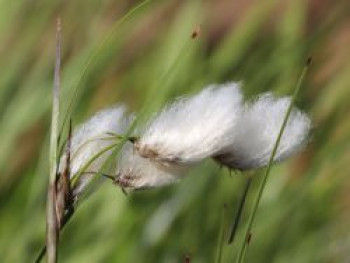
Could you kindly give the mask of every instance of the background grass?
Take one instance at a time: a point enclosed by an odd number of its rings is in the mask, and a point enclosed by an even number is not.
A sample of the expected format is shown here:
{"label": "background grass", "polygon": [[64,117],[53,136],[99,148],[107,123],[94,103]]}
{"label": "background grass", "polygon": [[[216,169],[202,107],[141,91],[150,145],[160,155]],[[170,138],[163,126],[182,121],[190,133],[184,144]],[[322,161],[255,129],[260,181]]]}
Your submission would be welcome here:
{"label": "background grass", "polygon": [[[225,0],[213,1],[152,1],[136,12],[114,31],[108,41],[103,42],[118,20],[139,2],[102,0],[55,1],[35,0],[31,1],[0,1],[0,146],[0,262],[33,262],[45,238],[45,204],[49,157],[48,153],[55,41],[55,19],[60,13],[63,23],[63,62],[61,109],[65,112],[76,85],[92,54],[99,52],[84,74],[72,114],[74,125],[80,123],[98,110],[120,102],[126,103],[132,112],[142,110],[147,117],[173,97],[198,91],[206,84],[237,80],[243,81],[245,98],[249,98],[263,91],[272,91],[280,96],[291,93],[307,56],[311,54],[315,60],[296,104],[312,116],[314,126],[310,143],[306,150],[288,161],[274,167],[261,203],[247,256],[247,262],[349,262],[350,240],[349,220],[350,216],[350,186],[348,167],[350,155],[350,58],[350,31],[349,4],[346,0],[234,1]],[[214,262],[223,207],[227,203],[226,222],[232,220],[245,180],[245,174],[234,174],[230,177],[227,170],[221,170],[213,161],[207,161],[177,185],[165,188],[135,193],[126,197],[114,185],[106,184],[81,206],[61,237],[59,256],[61,262],[182,262],[185,254],[190,254],[192,262]],[[243,234],[239,231],[235,244],[223,247],[223,262],[233,262]],[[251,193],[242,221],[244,226],[253,200]],[[190,34],[200,23],[201,31],[198,38],[191,41]],[[252,192],[256,191],[261,175],[259,170],[254,178]]]}

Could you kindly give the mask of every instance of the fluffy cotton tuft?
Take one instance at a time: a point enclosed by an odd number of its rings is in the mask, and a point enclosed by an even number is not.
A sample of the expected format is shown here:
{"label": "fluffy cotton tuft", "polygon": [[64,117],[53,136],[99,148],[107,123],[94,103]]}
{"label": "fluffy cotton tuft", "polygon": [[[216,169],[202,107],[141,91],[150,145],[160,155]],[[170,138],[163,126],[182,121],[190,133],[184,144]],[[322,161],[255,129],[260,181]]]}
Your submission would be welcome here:
{"label": "fluffy cotton tuft", "polygon": [[138,141],[136,142],[135,147],[141,156],[165,163],[170,164],[185,164],[194,163],[215,154],[228,145],[235,135],[235,128],[237,125],[237,121],[241,113],[241,107],[242,97],[239,83],[228,83],[221,85],[211,85],[198,94],[191,97],[181,98],[169,105],[162,111],[150,122]]}
{"label": "fluffy cotton tuft", "polygon": [[128,189],[139,189],[157,187],[168,185],[173,183],[178,182],[184,172],[185,167],[180,167],[176,165],[171,165],[165,166],[158,162],[154,162],[150,159],[141,157],[138,152],[134,150],[133,145],[128,141],[123,147],[118,161],[117,168],[117,176],[116,182],[122,187]]}
{"label": "fluffy cotton tuft", "polygon": [[[108,133],[124,134],[129,124],[129,119],[125,117],[126,108],[123,106],[115,106],[115,107],[103,110],[96,114],[86,122],[76,129],[73,133],[71,141],[71,178],[73,178],[79,171],[82,168],[86,165],[89,160],[99,152],[110,145],[116,142],[112,140],[105,140],[112,137]],[[107,151],[93,162],[86,170],[90,172],[98,172],[104,162],[112,151]],[[81,175],[77,183],[74,188],[74,195],[79,195],[83,190],[87,184],[91,181],[92,177],[91,175]],[[65,168],[65,162],[66,158],[64,154],[60,161],[59,172],[63,172]]]}
{"label": "fluffy cotton tuft", "polygon": [[[246,104],[245,108],[236,130],[236,136],[229,147],[223,150],[221,154],[215,158],[219,162],[232,168],[242,170],[258,168],[267,165],[276,141],[287,110],[291,102],[290,98],[286,97],[278,99],[274,98],[272,94],[266,93],[259,97],[254,102]],[[307,115],[294,108],[291,113],[275,156],[274,161],[281,161],[294,154],[302,148],[307,140],[308,133],[310,129],[311,122]]]}

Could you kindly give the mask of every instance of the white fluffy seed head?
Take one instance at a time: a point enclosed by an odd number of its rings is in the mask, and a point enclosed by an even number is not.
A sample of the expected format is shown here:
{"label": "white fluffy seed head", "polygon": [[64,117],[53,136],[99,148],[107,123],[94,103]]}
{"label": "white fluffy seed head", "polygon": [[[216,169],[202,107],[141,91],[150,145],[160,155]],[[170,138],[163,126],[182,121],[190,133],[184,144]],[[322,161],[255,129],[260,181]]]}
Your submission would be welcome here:
{"label": "white fluffy seed head", "polygon": [[[229,147],[223,150],[221,154],[215,158],[217,161],[232,168],[243,170],[258,168],[267,165],[275,144],[287,110],[291,102],[290,98],[286,97],[278,99],[274,98],[272,94],[266,93],[259,97],[251,103],[247,103],[244,109],[243,113],[236,131],[236,136]],[[286,126],[274,159],[274,161],[281,161],[294,154],[305,146],[311,125],[311,122],[308,116],[300,111],[296,107],[292,111]]]}
{"label": "white fluffy seed head", "polygon": [[141,157],[130,142],[127,142],[123,147],[119,159],[117,163],[117,183],[122,187],[128,189],[140,189],[158,187],[171,184],[179,181],[186,169],[186,167],[180,167],[176,165],[169,165],[165,166],[158,162],[154,162],[150,159]]}
{"label": "white fluffy seed head", "polygon": [[241,113],[241,107],[242,97],[239,83],[228,83],[221,85],[211,85],[198,94],[191,97],[181,98],[169,105],[154,118],[156,119],[151,120],[135,147],[141,156],[153,159],[160,162],[172,164],[177,163],[187,164],[197,162],[218,152],[229,144],[233,137],[238,118]]}
{"label": "white fluffy seed head", "polygon": [[[100,111],[87,121],[74,130],[71,140],[71,165],[70,169],[72,178],[88,163],[90,159],[102,150],[115,143],[109,133],[124,134],[129,124],[129,119],[125,117],[126,108],[121,105]],[[79,195],[85,188],[92,178],[92,175],[88,174],[85,175],[81,175],[73,190],[75,195]],[[88,167],[86,171],[91,172],[97,172],[101,167],[110,154],[111,150],[103,154],[98,158]],[[60,160],[59,172],[63,172],[66,165],[66,155],[64,154]]]}

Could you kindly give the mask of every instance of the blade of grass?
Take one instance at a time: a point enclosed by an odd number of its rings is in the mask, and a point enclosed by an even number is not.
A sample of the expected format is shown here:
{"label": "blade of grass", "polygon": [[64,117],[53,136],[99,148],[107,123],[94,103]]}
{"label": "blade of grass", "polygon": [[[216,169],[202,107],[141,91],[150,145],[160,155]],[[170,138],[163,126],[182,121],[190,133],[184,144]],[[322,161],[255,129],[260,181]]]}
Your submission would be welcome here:
{"label": "blade of grass", "polygon": [[277,138],[271,155],[261,183],[255,200],[252,212],[250,215],[242,244],[236,261],[238,263],[244,262],[245,257],[248,244],[249,244],[252,235],[251,233],[257,210],[269,175],[272,167],[273,161],[275,156],[281,139],[288,120],[293,108],[294,103],[296,99],[305,77],[309,67],[311,63],[311,58],[309,58],[299,78],[295,89],[292,98],[291,102],[287,111],[281,127]]}
{"label": "blade of grass", "polygon": [[159,78],[157,78],[155,82],[151,85],[150,90],[146,97],[142,107],[139,114],[133,123],[132,127],[141,120],[142,121],[149,115],[154,108],[151,106],[156,104],[155,99],[164,95],[168,90],[163,87],[166,87],[171,80],[174,73],[181,61],[187,54],[192,46],[196,44],[196,40],[190,37],[192,36],[189,34],[188,38],[184,40],[183,44],[180,48],[178,54],[175,55],[174,59],[170,62],[168,67],[164,69],[164,71],[160,73]]}
{"label": "blade of grass", "polygon": [[217,250],[216,263],[221,263],[222,259],[222,255],[224,243],[225,234],[224,236],[225,230],[225,225],[226,219],[225,221],[226,216],[227,208],[226,204],[224,204],[222,212],[221,224],[220,225],[218,239],[218,245]]}
{"label": "blade of grass", "polygon": [[73,94],[68,105],[67,111],[66,111],[59,134],[59,143],[66,123],[71,113],[75,99],[81,86],[82,81],[85,76],[87,72],[87,71],[94,61],[99,55],[105,46],[110,40],[114,35],[117,29],[130,17],[138,10],[150,2],[152,0],[146,0],[141,2],[141,3],[137,5],[129,11],[117,21],[116,22],[112,28],[109,34],[103,39],[101,43],[97,48],[90,56],[88,59],[86,64],[81,74],[78,79],[76,84],[74,88]]}
{"label": "blade of grass", "polygon": [[249,176],[246,182],[246,183],[243,194],[239,203],[238,209],[232,226],[231,228],[229,237],[228,242],[229,245],[233,243],[235,235],[237,231],[238,227],[242,214],[246,201],[247,196],[252,182],[252,178],[253,177]]}
{"label": "blade of grass", "polygon": [[57,262],[57,252],[58,230],[58,225],[55,207],[56,201],[56,188],[55,184],[56,180],[57,162],[57,149],[59,112],[59,103],[60,81],[61,48],[61,21],[58,17],[56,27],[56,48],[55,69],[54,74],[53,97],[52,120],[51,127],[50,150],[50,174],[47,198],[47,215],[46,222],[47,226],[46,235],[46,242],[48,258],[48,263],[53,263]]}
{"label": "blade of grass", "polygon": [[71,180],[73,187],[78,180],[79,180],[80,176],[84,174],[85,172],[94,161],[102,155],[107,152],[114,148],[120,144],[119,142],[110,145],[104,148],[100,151],[91,157],[86,163],[78,172]]}
{"label": "blade of grass", "polygon": [[120,138],[116,137],[117,136],[100,137],[97,137],[97,136],[88,140],[87,140],[77,148],[72,157],[72,160],[74,160],[78,155],[88,144],[100,141],[113,141]]}

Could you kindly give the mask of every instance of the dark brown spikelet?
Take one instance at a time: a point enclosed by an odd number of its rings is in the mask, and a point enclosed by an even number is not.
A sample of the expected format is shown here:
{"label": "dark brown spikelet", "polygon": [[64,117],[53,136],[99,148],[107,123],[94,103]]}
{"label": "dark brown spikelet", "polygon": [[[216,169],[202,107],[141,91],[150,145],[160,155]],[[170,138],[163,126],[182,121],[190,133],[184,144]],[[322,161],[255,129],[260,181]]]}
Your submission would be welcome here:
{"label": "dark brown spikelet", "polygon": [[65,168],[62,174],[57,174],[56,187],[56,194],[57,192],[56,201],[56,209],[57,221],[60,229],[62,226],[62,221],[65,215],[66,211],[72,209],[73,202],[73,198],[71,186],[70,181],[70,170],[71,148],[72,126],[70,121],[68,138],[66,148],[66,153]]}
{"label": "dark brown spikelet", "polygon": [[308,66],[310,66],[312,63],[312,57],[310,57],[312,56],[308,57],[306,64]]}
{"label": "dark brown spikelet", "polygon": [[194,39],[195,39],[200,36],[201,30],[201,26],[199,25],[192,31],[191,38]]}
{"label": "dark brown spikelet", "polygon": [[247,236],[247,240],[246,241],[249,246],[250,243],[252,238],[252,234],[250,231]]}

